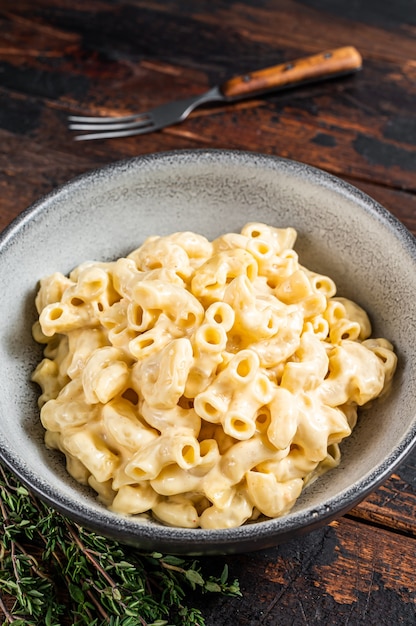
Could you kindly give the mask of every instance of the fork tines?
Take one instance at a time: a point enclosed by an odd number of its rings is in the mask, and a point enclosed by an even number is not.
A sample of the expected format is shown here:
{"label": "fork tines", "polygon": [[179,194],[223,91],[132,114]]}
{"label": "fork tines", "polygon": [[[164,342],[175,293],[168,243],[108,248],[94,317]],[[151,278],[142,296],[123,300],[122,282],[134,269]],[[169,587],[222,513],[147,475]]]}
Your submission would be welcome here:
{"label": "fork tines", "polygon": [[68,118],[70,123],[69,127],[71,130],[84,131],[95,131],[90,133],[76,136],[73,138],[76,140],[102,139],[116,137],[124,137],[151,131],[154,126],[151,116],[147,113],[122,117],[107,117],[79,116],[73,115]]}

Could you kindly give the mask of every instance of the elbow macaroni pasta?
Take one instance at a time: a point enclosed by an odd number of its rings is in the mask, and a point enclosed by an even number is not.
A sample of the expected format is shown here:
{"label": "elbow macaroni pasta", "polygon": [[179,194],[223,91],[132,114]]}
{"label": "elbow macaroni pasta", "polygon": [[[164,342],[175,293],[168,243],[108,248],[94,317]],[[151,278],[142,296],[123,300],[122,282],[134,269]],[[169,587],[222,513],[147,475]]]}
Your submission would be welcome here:
{"label": "elbow macaroni pasta", "polygon": [[46,445],[65,454],[68,472],[78,481],[90,485],[104,504],[116,512],[131,515],[150,513],[166,524],[192,528],[227,528],[261,517],[277,517],[289,512],[306,485],[340,463],[340,442],[351,433],[357,420],[357,408],[384,393],[394,374],[397,358],[388,340],[372,338],[369,317],[356,303],[336,295],[335,282],[302,266],[293,247],[298,233],[292,228],[278,228],[250,222],[238,234],[228,233],[211,242],[201,235],[185,231],[162,237],[151,237],[125,258],[106,263],[87,262],[74,269],[67,277],[57,272],[41,280],[36,302],[39,318],[33,329],[34,338],[44,345],[44,357],[31,377],[42,388],[39,403]]}

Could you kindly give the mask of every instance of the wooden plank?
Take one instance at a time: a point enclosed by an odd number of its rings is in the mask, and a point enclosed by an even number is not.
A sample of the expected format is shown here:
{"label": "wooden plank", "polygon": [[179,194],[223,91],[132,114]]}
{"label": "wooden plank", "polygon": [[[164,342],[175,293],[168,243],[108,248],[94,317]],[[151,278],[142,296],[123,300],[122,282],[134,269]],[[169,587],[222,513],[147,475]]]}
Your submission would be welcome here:
{"label": "wooden plank", "polygon": [[[30,141],[41,142],[45,149],[70,154],[69,160],[80,159],[96,164],[108,162],[109,158],[107,147],[111,146],[111,161],[138,154],[174,148],[225,146],[232,149],[246,149],[272,154],[305,162],[327,170],[337,175],[361,181],[411,191],[416,189],[416,166],[415,153],[403,144],[371,134],[364,134],[352,128],[341,128],[327,122],[322,117],[304,119],[296,114],[286,114],[283,110],[277,113],[272,103],[248,103],[196,112],[183,124],[171,127],[161,132],[132,138],[98,142],[76,143],[67,128],[66,115],[70,109],[64,112],[46,108],[39,112],[36,103],[2,92],[0,98],[4,104],[3,114],[4,120],[0,125],[8,128],[7,132]],[[16,111],[20,112],[22,118],[31,120],[26,126],[18,121]],[[14,111],[11,115],[6,118],[7,111]],[[316,95],[315,102],[320,100]]]}
{"label": "wooden plank", "polygon": [[416,537],[416,520],[415,516],[416,504],[416,447],[385,483],[375,491],[349,513],[350,517],[364,521]]}
{"label": "wooden plank", "polygon": [[[197,147],[214,145],[222,137],[222,145],[232,148],[248,148],[307,161],[336,173],[379,182],[384,186],[391,184],[400,187],[414,188],[413,158],[401,162],[398,155],[405,159],[413,138],[413,127],[409,124],[407,138],[401,141],[381,138],[380,131],[375,135],[372,116],[364,123],[349,119],[347,102],[356,77],[337,82],[310,87],[303,91],[277,96],[275,102],[270,99],[198,110],[185,123],[160,132],[119,141],[95,142],[76,144],[67,129],[66,116],[71,110],[70,104],[57,106],[56,102],[45,101],[2,87],[0,91],[1,108],[0,127],[20,137],[37,138],[48,147],[82,156],[92,155],[109,157],[106,148],[115,146],[114,159],[158,148],[162,141],[172,142],[179,147],[190,144]],[[396,119],[396,128],[392,117],[388,123],[388,133],[397,137],[406,133],[406,114]],[[368,150],[370,145],[382,151],[382,157],[374,157]],[[163,94],[154,78],[151,84],[156,93]],[[331,110],[339,109],[339,120],[335,120]],[[169,96],[158,96],[163,100]],[[373,163],[376,158],[381,162]]]}
{"label": "wooden plank", "polygon": [[[337,626],[341,624],[414,625],[416,618],[416,587],[414,573],[416,550],[416,540],[342,518],[328,526],[287,544],[262,552],[228,558],[230,574],[241,578],[243,597],[239,599],[220,599],[204,598],[202,605],[208,615],[207,626],[233,626],[237,623],[241,626],[276,626],[324,624],[328,626]],[[211,559],[213,571],[220,571],[225,559],[221,558]],[[210,562],[202,560],[203,565],[209,568]]]}
{"label": "wooden plank", "polygon": [[[218,25],[209,14],[179,15],[180,27],[184,37],[183,48],[177,46],[176,33],[168,14],[157,2],[149,8],[129,4],[110,8],[101,4],[85,9],[63,7],[46,18],[38,8],[22,3],[3,14],[3,32],[15,32],[14,39],[20,40],[21,48],[6,41],[0,51],[0,65],[6,97],[10,98],[7,121],[10,127],[18,93],[21,97],[19,124],[15,124],[13,132],[39,134],[47,147],[63,146],[69,139],[64,116],[54,110],[98,110],[107,113],[141,110],[177,97],[201,92],[210,84],[234,72],[279,60],[294,53],[293,40],[289,46],[287,28],[293,17],[293,3],[286,3],[279,14],[278,35],[267,20],[262,24],[261,45],[251,39],[250,20],[254,19],[253,9],[247,5],[233,17],[232,28]],[[413,142],[416,125],[413,105],[416,94],[415,67],[408,61],[409,52],[402,29],[388,31],[394,41],[382,58],[369,49],[363,72],[354,77],[270,96],[260,101],[198,111],[184,124],[168,129],[157,136],[126,139],[115,145],[114,158],[159,149],[160,145],[183,147],[207,145],[258,150],[311,163],[337,174],[414,191],[416,164]],[[309,27],[321,28],[316,9],[307,9],[308,20],[299,22],[299,29],[310,42]],[[81,155],[102,153],[102,145],[75,146],[68,143],[67,150]],[[96,9],[102,40],[93,35],[85,15]],[[131,24],[145,28],[145,37],[138,42]],[[334,33],[345,32],[345,22],[334,20]],[[368,25],[358,24],[356,30],[365,42]],[[119,21],[119,28],[113,36],[110,31],[116,16]],[[53,110],[38,109],[40,97]],[[299,54],[311,51],[299,42]],[[204,49],[204,63],[198,56],[198,49]],[[326,35],[320,45],[333,44]],[[196,37],[201,39],[199,48],[194,46]],[[161,27],[164,33],[163,41],[159,41]],[[221,14],[231,16],[224,7]]]}

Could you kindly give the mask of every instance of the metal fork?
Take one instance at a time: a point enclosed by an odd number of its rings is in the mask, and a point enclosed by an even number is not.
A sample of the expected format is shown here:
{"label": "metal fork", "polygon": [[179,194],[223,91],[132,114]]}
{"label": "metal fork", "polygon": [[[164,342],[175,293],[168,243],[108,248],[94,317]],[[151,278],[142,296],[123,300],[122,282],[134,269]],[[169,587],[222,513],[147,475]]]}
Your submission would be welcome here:
{"label": "metal fork", "polygon": [[121,117],[95,117],[71,115],[69,118],[71,130],[84,131],[95,131],[75,136],[76,140],[104,139],[137,135],[153,132],[182,121],[196,108],[204,104],[219,101],[228,103],[278,90],[336,77],[358,71],[362,66],[362,60],[358,51],[351,45],[288,62],[233,78],[200,95],[164,104],[147,112]]}

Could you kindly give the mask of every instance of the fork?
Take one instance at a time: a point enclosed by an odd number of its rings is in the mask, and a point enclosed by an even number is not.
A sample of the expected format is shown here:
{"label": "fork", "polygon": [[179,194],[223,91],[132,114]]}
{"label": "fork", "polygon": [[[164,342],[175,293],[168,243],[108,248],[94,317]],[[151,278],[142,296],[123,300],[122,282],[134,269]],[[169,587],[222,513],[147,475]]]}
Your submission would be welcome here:
{"label": "fork", "polygon": [[232,78],[200,95],[164,104],[149,111],[123,117],[94,117],[69,115],[70,129],[80,131],[93,131],[86,134],[76,135],[75,140],[105,139],[138,135],[156,131],[183,121],[193,110],[201,105],[217,101],[229,103],[275,91],[345,75],[356,71],[362,68],[362,57],[353,46],[346,46],[277,65]]}

